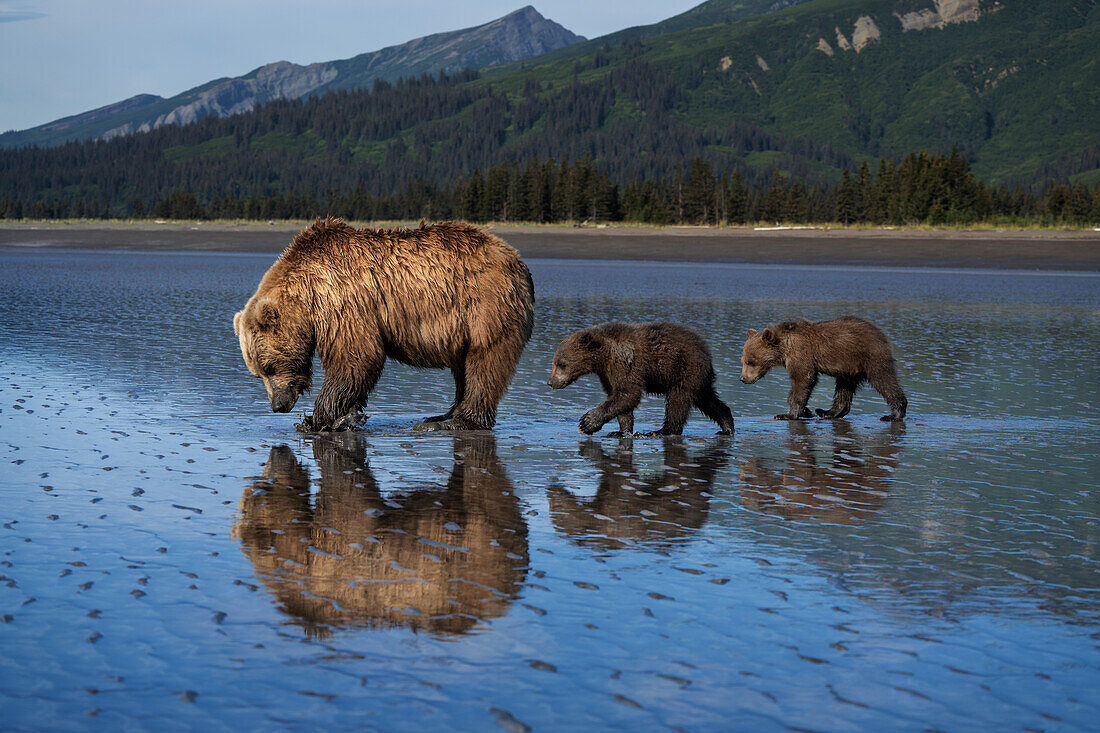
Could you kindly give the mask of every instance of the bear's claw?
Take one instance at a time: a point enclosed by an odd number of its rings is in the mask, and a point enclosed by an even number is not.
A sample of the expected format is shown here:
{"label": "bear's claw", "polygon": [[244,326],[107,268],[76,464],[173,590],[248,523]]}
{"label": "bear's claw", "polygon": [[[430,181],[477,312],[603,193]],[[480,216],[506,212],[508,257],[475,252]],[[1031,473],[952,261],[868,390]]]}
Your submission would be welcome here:
{"label": "bear's claw", "polygon": [[593,414],[594,411],[589,411],[580,419],[579,424],[580,431],[585,434],[590,435],[598,431],[603,425]]}
{"label": "bear's claw", "polygon": [[305,415],[301,422],[295,424],[295,428],[300,432],[309,433],[355,431],[369,417],[357,411],[352,411],[335,420],[331,425],[318,423],[312,415]]}

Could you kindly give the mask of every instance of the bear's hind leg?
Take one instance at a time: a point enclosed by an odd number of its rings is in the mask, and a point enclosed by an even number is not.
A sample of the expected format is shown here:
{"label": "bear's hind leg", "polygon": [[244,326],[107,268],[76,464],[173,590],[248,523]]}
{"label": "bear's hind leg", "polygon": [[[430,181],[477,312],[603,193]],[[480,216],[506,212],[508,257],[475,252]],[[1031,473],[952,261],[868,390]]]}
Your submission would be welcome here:
{"label": "bear's hind leg", "polygon": [[472,346],[467,353],[464,366],[464,388],[462,400],[454,407],[450,417],[443,421],[418,423],[414,429],[422,431],[453,430],[489,430],[495,425],[497,406],[512,378],[523,347],[523,342],[517,339],[498,342],[488,347]]}
{"label": "bear's hind leg", "polygon": [[828,410],[817,409],[817,416],[829,419],[841,418],[847,415],[850,411],[853,397],[861,382],[863,377],[851,376],[841,376],[836,378],[836,385],[833,404]]}
{"label": "bear's hind leg", "polygon": [[701,388],[694,405],[707,416],[719,425],[721,434],[730,435],[734,434],[734,421],[729,407],[719,398],[711,383]]}
{"label": "bear's hind leg", "polygon": [[896,370],[892,359],[888,362],[875,368],[868,376],[870,383],[883,397],[891,409],[891,414],[881,417],[882,421],[899,421],[904,420],[907,410],[907,399],[901,387],[896,374]]}

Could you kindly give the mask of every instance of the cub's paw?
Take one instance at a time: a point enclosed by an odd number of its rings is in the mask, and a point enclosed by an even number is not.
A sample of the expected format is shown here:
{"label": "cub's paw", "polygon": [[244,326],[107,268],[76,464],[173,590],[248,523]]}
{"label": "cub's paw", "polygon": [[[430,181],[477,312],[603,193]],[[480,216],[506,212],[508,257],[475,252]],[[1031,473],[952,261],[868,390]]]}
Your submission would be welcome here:
{"label": "cub's paw", "polygon": [[816,413],[818,417],[828,419],[834,418],[837,415],[831,410],[825,410],[821,408],[817,408]]}
{"label": "cub's paw", "polygon": [[802,418],[800,418],[792,415],[788,413],[783,414],[775,415],[774,419],[781,420],[797,420]]}
{"label": "cub's paw", "polygon": [[888,422],[903,422],[905,418],[902,416],[889,415],[885,415],[880,418],[881,421]]}
{"label": "cub's paw", "polygon": [[581,432],[587,435],[593,434],[599,430],[603,424],[599,419],[595,410],[591,410],[582,416],[579,422],[579,428]]}

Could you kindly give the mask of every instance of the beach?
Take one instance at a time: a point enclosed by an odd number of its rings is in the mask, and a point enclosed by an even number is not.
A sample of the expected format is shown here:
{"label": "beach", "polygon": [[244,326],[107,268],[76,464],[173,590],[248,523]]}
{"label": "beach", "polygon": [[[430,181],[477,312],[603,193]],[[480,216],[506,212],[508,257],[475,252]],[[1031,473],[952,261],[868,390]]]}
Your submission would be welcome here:
{"label": "beach", "polygon": [[[500,225],[485,227],[518,249],[525,258],[552,259],[735,263],[834,266],[942,267],[1038,270],[1100,271],[1100,232],[1060,230],[993,230],[850,228],[816,229],[733,227],[685,227],[529,225]],[[0,246],[163,251],[281,252],[302,227],[303,223],[142,223],[82,222],[78,223],[0,223]]]}

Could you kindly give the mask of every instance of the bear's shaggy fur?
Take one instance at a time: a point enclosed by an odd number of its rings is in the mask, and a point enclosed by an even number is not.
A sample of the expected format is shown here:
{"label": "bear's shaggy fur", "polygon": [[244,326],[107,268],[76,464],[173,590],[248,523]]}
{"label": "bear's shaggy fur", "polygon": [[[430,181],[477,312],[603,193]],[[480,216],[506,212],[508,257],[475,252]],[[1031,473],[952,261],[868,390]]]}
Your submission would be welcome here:
{"label": "bear's shaggy fur", "polygon": [[548,384],[555,389],[566,387],[580,377],[593,372],[598,376],[608,399],[582,417],[578,426],[584,434],[593,434],[613,418],[618,418],[621,436],[633,433],[633,413],[644,393],[666,395],[666,412],[663,427],[653,435],[680,435],[693,405],[717,423],[724,434],[733,435],[734,423],[729,407],[720,400],[714,389],[715,374],[709,350],[704,340],[690,328],[670,323],[629,324],[614,322],[574,332],[558,346]]}
{"label": "bear's shaggy fur", "polygon": [[845,316],[833,320],[813,322],[803,320],[784,322],[758,332],[749,328],[748,337],[743,349],[741,381],[746,384],[755,383],[776,365],[785,367],[792,383],[788,398],[789,412],[777,415],[777,419],[792,420],[813,417],[806,405],[820,374],[836,377],[836,386],[833,404],[828,410],[817,409],[817,415],[826,418],[839,418],[848,414],[855,392],[865,379],[884,397],[892,413],[881,418],[885,421],[899,421],[904,419],[907,411],[907,399],[898,381],[895,364],[887,337],[874,323],[852,316]]}
{"label": "bear's shaggy fur", "polygon": [[416,367],[451,368],[457,393],[449,411],[415,426],[422,430],[490,429],[495,423],[497,404],[507,387],[533,327],[533,284],[529,271],[513,248],[479,228],[453,221],[409,230],[356,229],[339,220],[326,218],[303,230],[264,276],[255,294],[233,320],[248,371],[263,380],[274,412],[289,412],[310,383],[313,352],[318,352],[326,373],[312,413],[299,427],[310,432],[352,428],[388,357]]}

